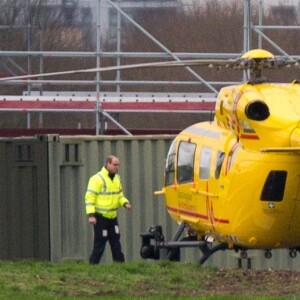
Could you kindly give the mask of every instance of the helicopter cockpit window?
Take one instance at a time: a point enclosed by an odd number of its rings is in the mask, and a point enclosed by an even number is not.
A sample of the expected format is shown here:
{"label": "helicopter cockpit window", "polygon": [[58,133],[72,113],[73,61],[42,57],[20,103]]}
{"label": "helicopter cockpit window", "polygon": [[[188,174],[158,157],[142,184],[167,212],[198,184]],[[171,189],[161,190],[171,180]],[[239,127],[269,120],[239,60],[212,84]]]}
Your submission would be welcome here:
{"label": "helicopter cockpit window", "polygon": [[178,152],[178,156],[177,175],[177,179],[178,183],[188,182],[193,180],[193,173],[194,158],[196,146],[195,144],[181,141],[179,145]]}
{"label": "helicopter cockpit window", "polygon": [[216,164],[215,177],[217,179],[219,178],[223,162],[225,157],[225,153],[224,152],[218,151],[217,156]]}
{"label": "helicopter cockpit window", "polygon": [[200,170],[199,175],[200,173],[200,179],[208,179],[210,176],[210,170],[212,153],[212,149],[207,147],[203,147],[201,150],[200,163]]}
{"label": "helicopter cockpit window", "polygon": [[169,185],[174,184],[175,176],[174,177],[175,171],[175,166],[176,148],[176,141],[174,140],[171,145],[168,153],[166,161],[165,174],[165,185]]}
{"label": "helicopter cockpit window", "polygon": [[258,100],[255,101],[250,103],[246,105],[245,112],[246,116],[250,119],[258,121],[262,121],[268,118],[270,114],[268,106],[262,101]]}
{"label": "helicopter cockpit window", "polygon": [[285,189],[286,180],[287,176],[287,172],[285,171],[271,171],[266,179],[260,199],[263,201],[282,201]]}

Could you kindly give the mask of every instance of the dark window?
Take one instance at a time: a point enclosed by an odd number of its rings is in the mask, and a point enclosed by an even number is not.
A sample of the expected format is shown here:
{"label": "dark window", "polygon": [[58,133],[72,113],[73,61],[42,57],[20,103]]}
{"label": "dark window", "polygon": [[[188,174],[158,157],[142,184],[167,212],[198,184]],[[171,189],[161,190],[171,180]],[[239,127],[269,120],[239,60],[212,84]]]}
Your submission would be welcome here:
{"label": "dark window", "polygon": [[284,193],[286,181],[287,173],[286,171],[271,171],[268,176],[264,185],[260,200],[264,201],[282,201]]}
{"label": "dark window", "polygon": [[225,156],[225,153],[220,151],[218,151],[217,156],[216,167],[215,174],[215,178],[218,179],[220,175],[220,173],[222,166]]}
{"label": "dark window", "polygon": [[165,171],[165,185],[169,185],[174,184],[175,176],[174,177],[175,171],[175,166],[176,148],[176,141],[173,141],[169,150],[167,157]]}
{"label": "dark window", "polygon": [[194,162],[194,158],[196,146],[195,144],[186,142],[180,142],[178,150],[177,174],[177,179],[178,183],[188,182],[193,180],[193,173],[194,167],[193,169]]}

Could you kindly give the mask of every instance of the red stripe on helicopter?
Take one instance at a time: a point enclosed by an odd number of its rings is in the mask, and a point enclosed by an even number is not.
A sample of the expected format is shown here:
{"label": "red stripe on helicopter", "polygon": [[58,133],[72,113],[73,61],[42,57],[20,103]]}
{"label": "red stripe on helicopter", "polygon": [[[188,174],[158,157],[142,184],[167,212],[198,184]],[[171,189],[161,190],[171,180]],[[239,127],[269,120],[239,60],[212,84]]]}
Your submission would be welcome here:
{"label": "red stripe on helicopter", "polygon": [[231,166],[232,162],[233,156],[236,150],[240,145],[237,141],[233,146],[229,153],[231,153],[228,157],[226,163],[225,174],[226,176]]}
{"label": "red stripe on helicopter", "polygon": [[240,138],[241,137],[243,139],[260,140],[258,139],[260,138],[256,135],[250,134],[241,134]]}
{"label": "red stripe on helicopter", "polygon": [[[171,212],[173,212],[188,216],[193,217],[197,217],[201,219],[207,220],[209,219],[208,215],[201,214],[194,212],[184,210],[175,208],[173,207],[167,206],[167,210]],[[229,220],[222,219],[213,217],[214,222],[219,223],[229,224]]]}
{"label": "red stripe on helicopter", "polygon": [[232,108],[234,113],[235,119],[237,122],[234,127],[237,131],[239,134],[240,132],[240,127],[238,119],[237,111],[237,107],[238,103],[241,98],[243,94],[243,92],[239,92],[234,99],[234,102]]}

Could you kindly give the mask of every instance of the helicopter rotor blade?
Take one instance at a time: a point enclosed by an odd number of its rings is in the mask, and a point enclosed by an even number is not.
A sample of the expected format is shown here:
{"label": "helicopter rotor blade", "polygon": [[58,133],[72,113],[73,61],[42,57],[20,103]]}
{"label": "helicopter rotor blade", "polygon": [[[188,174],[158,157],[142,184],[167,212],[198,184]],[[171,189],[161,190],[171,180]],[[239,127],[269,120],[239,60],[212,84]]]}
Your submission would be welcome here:
{"label": "helicopter rotor blade", "polygon": [[46,77],[87,73],[105,72],[123,70],[151,68],[176,67],[206,66],[208,66],[211,68],[219,68],[224,66],[227,68],[233,68],[239,70],[246,70],[250,69],[255,70],[255,69],[260,70],[276,68],[293,65],[299,67],[299,60],[287,60],[281,57],[274,58],[262,59],[258,60],[249,58],[225,59],[210,59],[206,60],[201,59],[197,60],[168,61],[164,62],[157,62],[143,63],[114,66],[110,66],[97,68],[82,69],[45,73],[20,75],[18,76],[4,77],[0,78],[0,82],[6,81],[17,80],[23,80],[26,82],[27,79],[34,79],[42,77]]}
{"label": "helicopter rotor blade", "polygon": [[124,65],[103,67],[98,68],[82,69],[65,71],[45,73],[33,74],[21,75],[17,76],[5,77],[0,78],[0,81],[20,80],[33,79],[41,77],[47,77],[64,75],[68,75],[86,73],[107,72],[111,71],[124,70],[136,69],[164,67],[183,67],[194,66],[217,65],[223,65],[228,64],[228,60],[185,60],[181,61],[176,61],[158,62],[144,63]]}

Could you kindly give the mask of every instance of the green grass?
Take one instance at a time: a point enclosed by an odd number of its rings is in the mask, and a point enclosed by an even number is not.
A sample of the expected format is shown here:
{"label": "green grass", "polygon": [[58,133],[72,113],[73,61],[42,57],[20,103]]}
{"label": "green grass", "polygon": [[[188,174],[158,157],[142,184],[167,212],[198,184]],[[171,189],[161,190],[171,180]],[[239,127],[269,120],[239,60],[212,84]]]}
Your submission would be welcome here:
{"label": "green grass", "polygon": [[269,279],[261,284],[250,282],[256,278],[252,273],[248,276],[245,270],[219,270],[215,268],[202,267],[192,264],[167,262],[169,261],[151,262],[144,261],[121,264],[114,263],[91,266],[85,262],[69,261],[57,264],[47,262],[27,261],[0,261],[0,299],[59,299],[63,298],[76,299],[89,299],[93,298],[110,299],[175,299],[220,299],[224,300],[241,299],[300,299],[300,289],[296,281],[291,284],[296,284],[293,289],[299,293],[292,292],[280,297],[280,287],[277,287],[279,295],[273,293],[277,283],[272,283]]}

